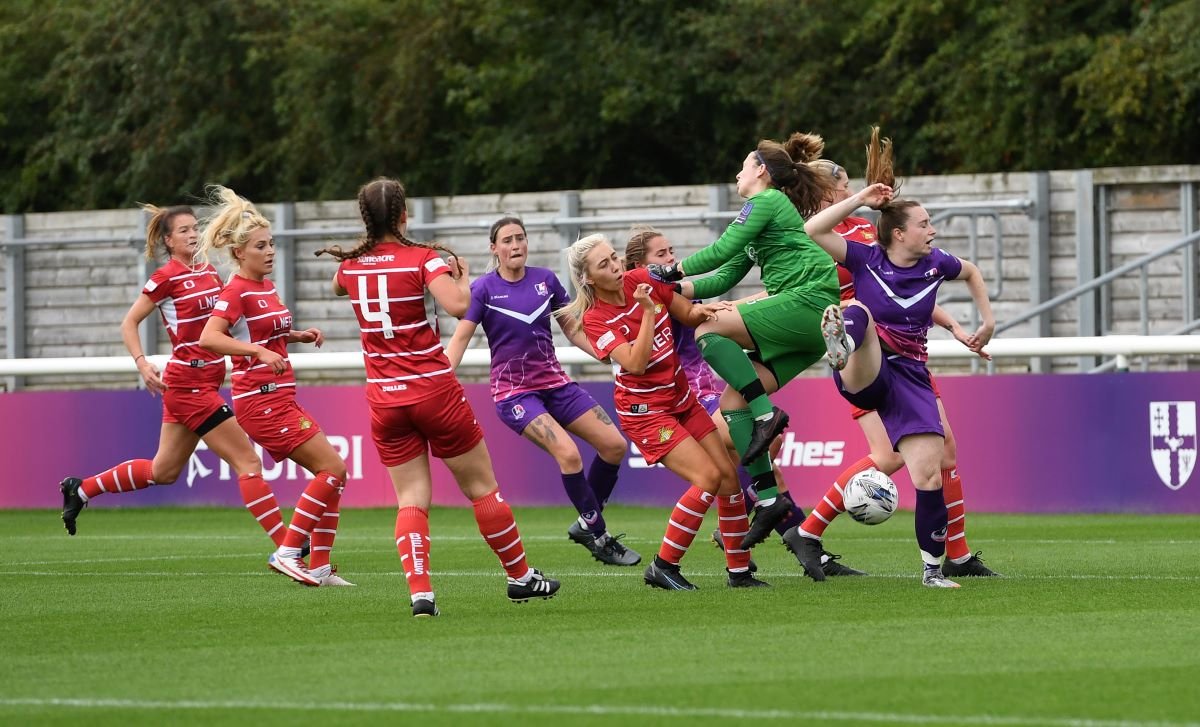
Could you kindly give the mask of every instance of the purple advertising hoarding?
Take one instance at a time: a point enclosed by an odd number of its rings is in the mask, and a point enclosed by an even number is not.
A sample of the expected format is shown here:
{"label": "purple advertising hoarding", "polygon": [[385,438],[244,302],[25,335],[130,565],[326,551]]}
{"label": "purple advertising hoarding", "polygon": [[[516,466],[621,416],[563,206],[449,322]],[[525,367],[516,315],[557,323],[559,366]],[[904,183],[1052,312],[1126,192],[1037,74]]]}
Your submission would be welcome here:
{"label": "purple advertising hoarding", "polygon": [[[937,379],[958,444],[958,462],[968,508],[974,512],[1058,513],[1084,512],[1200,513],[1200,475],[1192,476],[1197,452],[1196,393],[1200,391],[1200,372],[1138,374],[944,377]],[[7,475],[0,483],[0,508],[60,507],[57,482],[66,475],[88,476],[131,458],[153,458],[161,419],[160,401],[142,390],[0,393],[0,422]],[[864,437],[829,379],[801,379],[772,398],[792,415],[779,461],[789,487],[807,510],[843,468],[867,453]],[[347,460],[350,475],[342,502],[347,506],[389,506],[395,503],[390,482],[371,441],[366,403],[359,387],[300,387],[298,397]],[[568,505],[554,460],[498,422],[486,385],[467,385],[468,397],[482,425],[505,498],[519,505]],[[201,445],[176,483],[131,494],[103,496],[100,506],[241,505],[235,479],[227,466]],[[650,467],[632,450],[623,465],[613,502],[670,506],[686,486],[663,467]],[[304,472],[291,463],[276,464],[264,456],[265,475],[285,503],[295,501],[307,479]],[[434,461],[435,504],[466,505],[444,466]],[[585,384],[586,389],[611,412],[612,384]],[[898,473],[902,507],[912,508],[913,498],[907,475]],[[587,462],[592,451],[581,445]]]}

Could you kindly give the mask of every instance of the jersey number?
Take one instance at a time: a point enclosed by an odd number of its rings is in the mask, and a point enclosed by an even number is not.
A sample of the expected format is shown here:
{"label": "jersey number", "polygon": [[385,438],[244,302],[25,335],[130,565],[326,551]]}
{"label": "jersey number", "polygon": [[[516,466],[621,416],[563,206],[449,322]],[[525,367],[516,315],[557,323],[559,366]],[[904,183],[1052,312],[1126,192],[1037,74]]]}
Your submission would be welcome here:
{"label": "jersey number", "polygon": [[[394,326],[390,314],[389,302],[386,275],[375,275],[378,285],[376,297],[369,297],[367,290],[367,276],[359,276],[358,283],[358,298],[360,305],[360,314],[365,321],[381,324],[383,336],[387,339],[394,338]],[[370,303],[378,304],[378,310],[371,310]]]}

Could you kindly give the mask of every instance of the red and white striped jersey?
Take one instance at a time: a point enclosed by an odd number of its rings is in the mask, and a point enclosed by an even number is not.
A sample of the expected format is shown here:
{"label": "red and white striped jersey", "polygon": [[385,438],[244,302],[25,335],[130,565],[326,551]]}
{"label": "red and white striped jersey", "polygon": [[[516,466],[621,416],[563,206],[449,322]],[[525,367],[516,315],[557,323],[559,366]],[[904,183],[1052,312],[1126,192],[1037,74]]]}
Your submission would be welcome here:
{"label": "red and white striped jersey", "polygon": [[163,374],[163,380],[168,386],[183,389],[218,389],[225,378],[225,357],[201,348],[199,344],[200,335],[217,301],[222,288],[221,280],[215,268],[209,263],[193,268],[172,259],[152,274],[142,291],[158,308],[172,345],[172,355]]}
{"label": "red and white striped jersey", "polygon": [[[869,245],[877,243],[876,230],[870,220],[858,217],[848,217],[836,226],[833,231],[839,234],[847,243],[852,242]],[[838,264],[837,269],[841,300],[846,301],[854,298],[854,288],[851,273],[844,267]]]}
{"label": "red and white striped jersey", "polygon": [[[226,319],[230,324],[229,334],[238,340],[265,347],[287,359],[287,341],[292,328],[292,314],[282,301],[273,283],[268,279],[256,281],[234,274],[223,289],[211,315]],[[233,356],[232,389],[234,399],[277,392],[295,396],[295,376],[290,364],[283,374],[275,375],[269,366],[250,356]]]}
{"label": "red and white striped jersey", "polygon": [[379,242],[368,254],[342,261],[336,276],[337,283],[348,292],[359,324],[367,378],[366,395],[370,404],[384,407],[410,405],[430,397],[455,381],[450,363],[444,352],[434,324],[428,319],[424,303],[424,291],[435,278],[451,270],[433,248],[391,242]]}
{"label": "red and white striped jersey", "polygon": [[693,395],[676,353],[668,308],[675,293],[671,286],[652,279],[643,267],[625,273],[623,281],[626,302],[625,306],[616,306],[599,300],[584,314],[582,326],[598,357],[608,358],[614,349],[625,343],[633,344],[639,334],[643,312],[633,295],[639,283],[648,283],[651,287],[651,298],[655,304],[655,318],[651,352],[645,372],[639,375],[632,374],[613,361],[615,376],[614,402],[619,417],[633,417],[675,411],[684,406]]}

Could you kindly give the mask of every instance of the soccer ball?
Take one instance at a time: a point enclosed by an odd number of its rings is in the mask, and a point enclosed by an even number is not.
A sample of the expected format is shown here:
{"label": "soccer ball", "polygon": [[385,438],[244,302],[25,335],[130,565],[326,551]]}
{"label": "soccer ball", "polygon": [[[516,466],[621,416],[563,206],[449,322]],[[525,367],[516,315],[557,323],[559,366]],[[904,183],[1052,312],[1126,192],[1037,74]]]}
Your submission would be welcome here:
{"label": "soccer ball", "polygon": [[884,522],[891,517],[898,505],[898,491],[893,481],[884,473],[872,468],[854,475],[844,489],[843,498],[846,511],[855,521],[868,525],[876,525]]}

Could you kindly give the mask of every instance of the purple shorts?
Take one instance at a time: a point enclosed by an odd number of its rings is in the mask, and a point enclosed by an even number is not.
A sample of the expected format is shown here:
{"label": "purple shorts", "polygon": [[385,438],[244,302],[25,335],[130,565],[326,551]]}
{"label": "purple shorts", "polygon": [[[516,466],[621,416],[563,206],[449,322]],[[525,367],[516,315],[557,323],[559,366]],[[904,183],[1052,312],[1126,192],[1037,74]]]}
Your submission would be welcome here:
{"label": "purple shorts", "polygon": [[895,449],[899,441],[906,436],[929,433],[945,437],[937,404],[937,396],[932,387],[930,375],[924,362],[895,355],[889,357],[885,355],[876,379],[863,390],[852,394],[845,392],[839,371],[834,373],[834,379],[843,397],[854,406],[864,409],[877,411]]}
{"label": "purple shorts", "polygon": [[548,413],[556,422],[565,427],[596,406],[597,402],[575,382],[562,386],[543,390],[526,392],[495,403],[496,412],[501,421],[519,435],[530,422],[542,414]]}
{"label": "purple shorts", "polygon": [[720,407],[720,392],[710,392],[697,395],[697,399],[701,405],[711,417]]}

